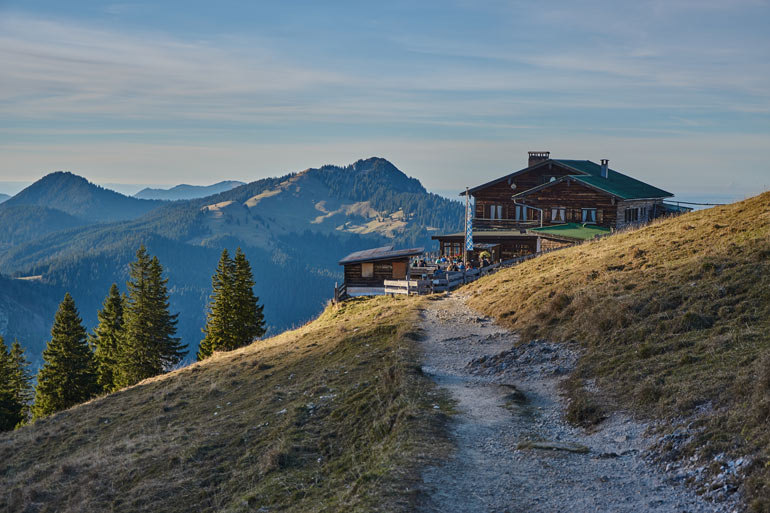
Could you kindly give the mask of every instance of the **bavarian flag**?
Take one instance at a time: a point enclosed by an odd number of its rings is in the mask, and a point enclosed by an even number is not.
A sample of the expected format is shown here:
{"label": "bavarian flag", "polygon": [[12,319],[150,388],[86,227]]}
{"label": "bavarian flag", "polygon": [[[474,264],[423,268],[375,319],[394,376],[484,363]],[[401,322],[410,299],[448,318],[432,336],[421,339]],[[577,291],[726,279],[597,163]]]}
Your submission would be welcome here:
{"label": "bavarian flag", "polygon": [[466,224],[465,247],[467,251],[472,251],[474,246],[473,243],[473,232],[472,223],[473,213],[471,208],[467,208]]}

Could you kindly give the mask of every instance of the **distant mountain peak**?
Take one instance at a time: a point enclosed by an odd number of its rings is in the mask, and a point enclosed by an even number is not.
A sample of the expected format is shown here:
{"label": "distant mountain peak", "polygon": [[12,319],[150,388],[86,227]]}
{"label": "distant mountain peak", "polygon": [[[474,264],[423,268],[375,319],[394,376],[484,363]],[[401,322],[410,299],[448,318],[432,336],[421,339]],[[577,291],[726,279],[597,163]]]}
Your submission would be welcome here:
{"label": "distant mountain peak", "polygon": [[227,191],[246,184],[243,182],[232,180],[224,180],[211,185],[205,186],[182,184],[177,185],[168,189],[156,188],[145,188],[134,195],[134,197],[142,199],[147,199],[168,200],[172,201],[179,200],[187,200],[201,198]]}
{"label": "distant mountain peak", "polygon": [[46,175],[3,203],[3,205],[14,206],[27,205],[57,209],[91,223],[106,222],[133,219],[137,218],[160,205],[160,203],[132,198],[92,183],[85,178],[69,171],[57,171]]}

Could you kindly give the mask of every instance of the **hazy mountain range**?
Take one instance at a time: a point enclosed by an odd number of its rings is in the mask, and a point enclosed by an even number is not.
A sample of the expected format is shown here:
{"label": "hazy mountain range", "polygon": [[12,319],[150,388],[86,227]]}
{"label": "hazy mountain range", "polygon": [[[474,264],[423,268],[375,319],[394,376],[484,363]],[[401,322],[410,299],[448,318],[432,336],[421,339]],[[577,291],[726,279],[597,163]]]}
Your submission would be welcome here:
{"label": "hazy mountain range", "polygon": [[177,185],[169,189],[155,188],[146,188],[133,195],[136,198],[143,199],[166,200],[186,200],[200,198],[224,192],[245,184],[244,182],[229,180],[220,182],[207,186],[202,186],[183,184]]}
{"label": "hazy mountain range", "polygon": [[431,245],[430,235],[439,230],[458,230],[462,221],[462,205],[426,191],[417,179],[408,177],[385,159],[371,158],[346,167],[329,166],[251,182],[205,198],[167,202],[128,197],[97,186],[72,173],[51,173],[0,205],[0,274],[7,276],[0,287],[0,333],[8,339],[18,337],[36,360],[44,346],[56,306],[66,290],[72,294],[88,327],[96,323],[96,312],[113,281],[124,290],[128,267],[141,243],[162,261],[169,281],[172,310],[179,313],[179,333],[193,354],[200,339],[212,275],[222,249],[242,247],[253,266],[256,283],[255,290],[264,304],[267,323],[274,332],[303,322],[315,315],[332,295],[334,283],[342,279],[337,261],[351,251],[389,243],[399,246]]}
{"label": "hazy mountain range", "polygon": [[11,197],[11,196],[6,194],[0,193],[0,203],[2,203]]}

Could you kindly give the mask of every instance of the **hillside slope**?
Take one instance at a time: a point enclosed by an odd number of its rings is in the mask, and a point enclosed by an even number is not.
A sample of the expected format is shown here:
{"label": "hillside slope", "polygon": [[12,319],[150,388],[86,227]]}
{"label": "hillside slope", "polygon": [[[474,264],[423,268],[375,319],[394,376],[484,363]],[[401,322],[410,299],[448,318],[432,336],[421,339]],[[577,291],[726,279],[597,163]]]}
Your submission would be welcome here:
{"label": "hillside slope", "polygon": [[48,234],[82,226],[88,223],[84,220],[70,215],[60,210],[30,205],[5,205],[0,207],[0,249],[10,248],[41,237]]}
{"label": "hillside slope", "polygon": [[11,433],[0,434],[0,480],[0,511],[78,512],[83,511],[245,512],[250,511],[411,511],[416,503],[414,488],[418,466],[448,447],[442,435],[444,412],[432,406],[438,401],[430,381],[415,370],[414,340],[418,301],[381,298],[355,301],[327,309],[319,319],[299,329],[230,353],[218,353],[211,359],[71,409]]}
{"label": "hillside slope", "polygon": [[69,172],[58,171],[45,176],[3,203],[3,207],[26,205],[56,209],[81,219],[89,223],[100,223],[138,218],[163,203],[157,201],[143,200],[123,195],[91,183],[86,179]]}
{"label": "hillside slope", "polygon": [[570,413],[574,420],[587,424],[600,420],[602,409],[623,408],[649,418],[663,419],[661,433],[674,433],[660,445],[661,457],[671,459],[695,485],[703,485],[690,470],[697,463],[716,476],[729,459],[743,457],[750,463],[737,472],[725,472],[723,482],[727,491],[740,487],[757,511],[770,511],[770,330],[770,192],[738,203],[696,212],[538,258],[467,286],[473,307],[518,330],[526,339],[541,338],[579,342],[584,352],[568,391],[573,400]]}

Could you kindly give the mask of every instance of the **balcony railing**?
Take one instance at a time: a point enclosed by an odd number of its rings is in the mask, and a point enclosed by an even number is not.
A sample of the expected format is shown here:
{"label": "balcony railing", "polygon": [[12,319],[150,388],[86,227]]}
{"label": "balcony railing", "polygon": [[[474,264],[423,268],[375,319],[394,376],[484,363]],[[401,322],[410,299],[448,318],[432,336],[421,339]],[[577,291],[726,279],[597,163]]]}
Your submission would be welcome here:
{"label": "balcony railing", "polygon": [[474,230],[513,230],[530,228],[534,228],[540,226],[540,220],[529,220],[499,219],[479,218],[475,217],[473,220],[473,224]]}

